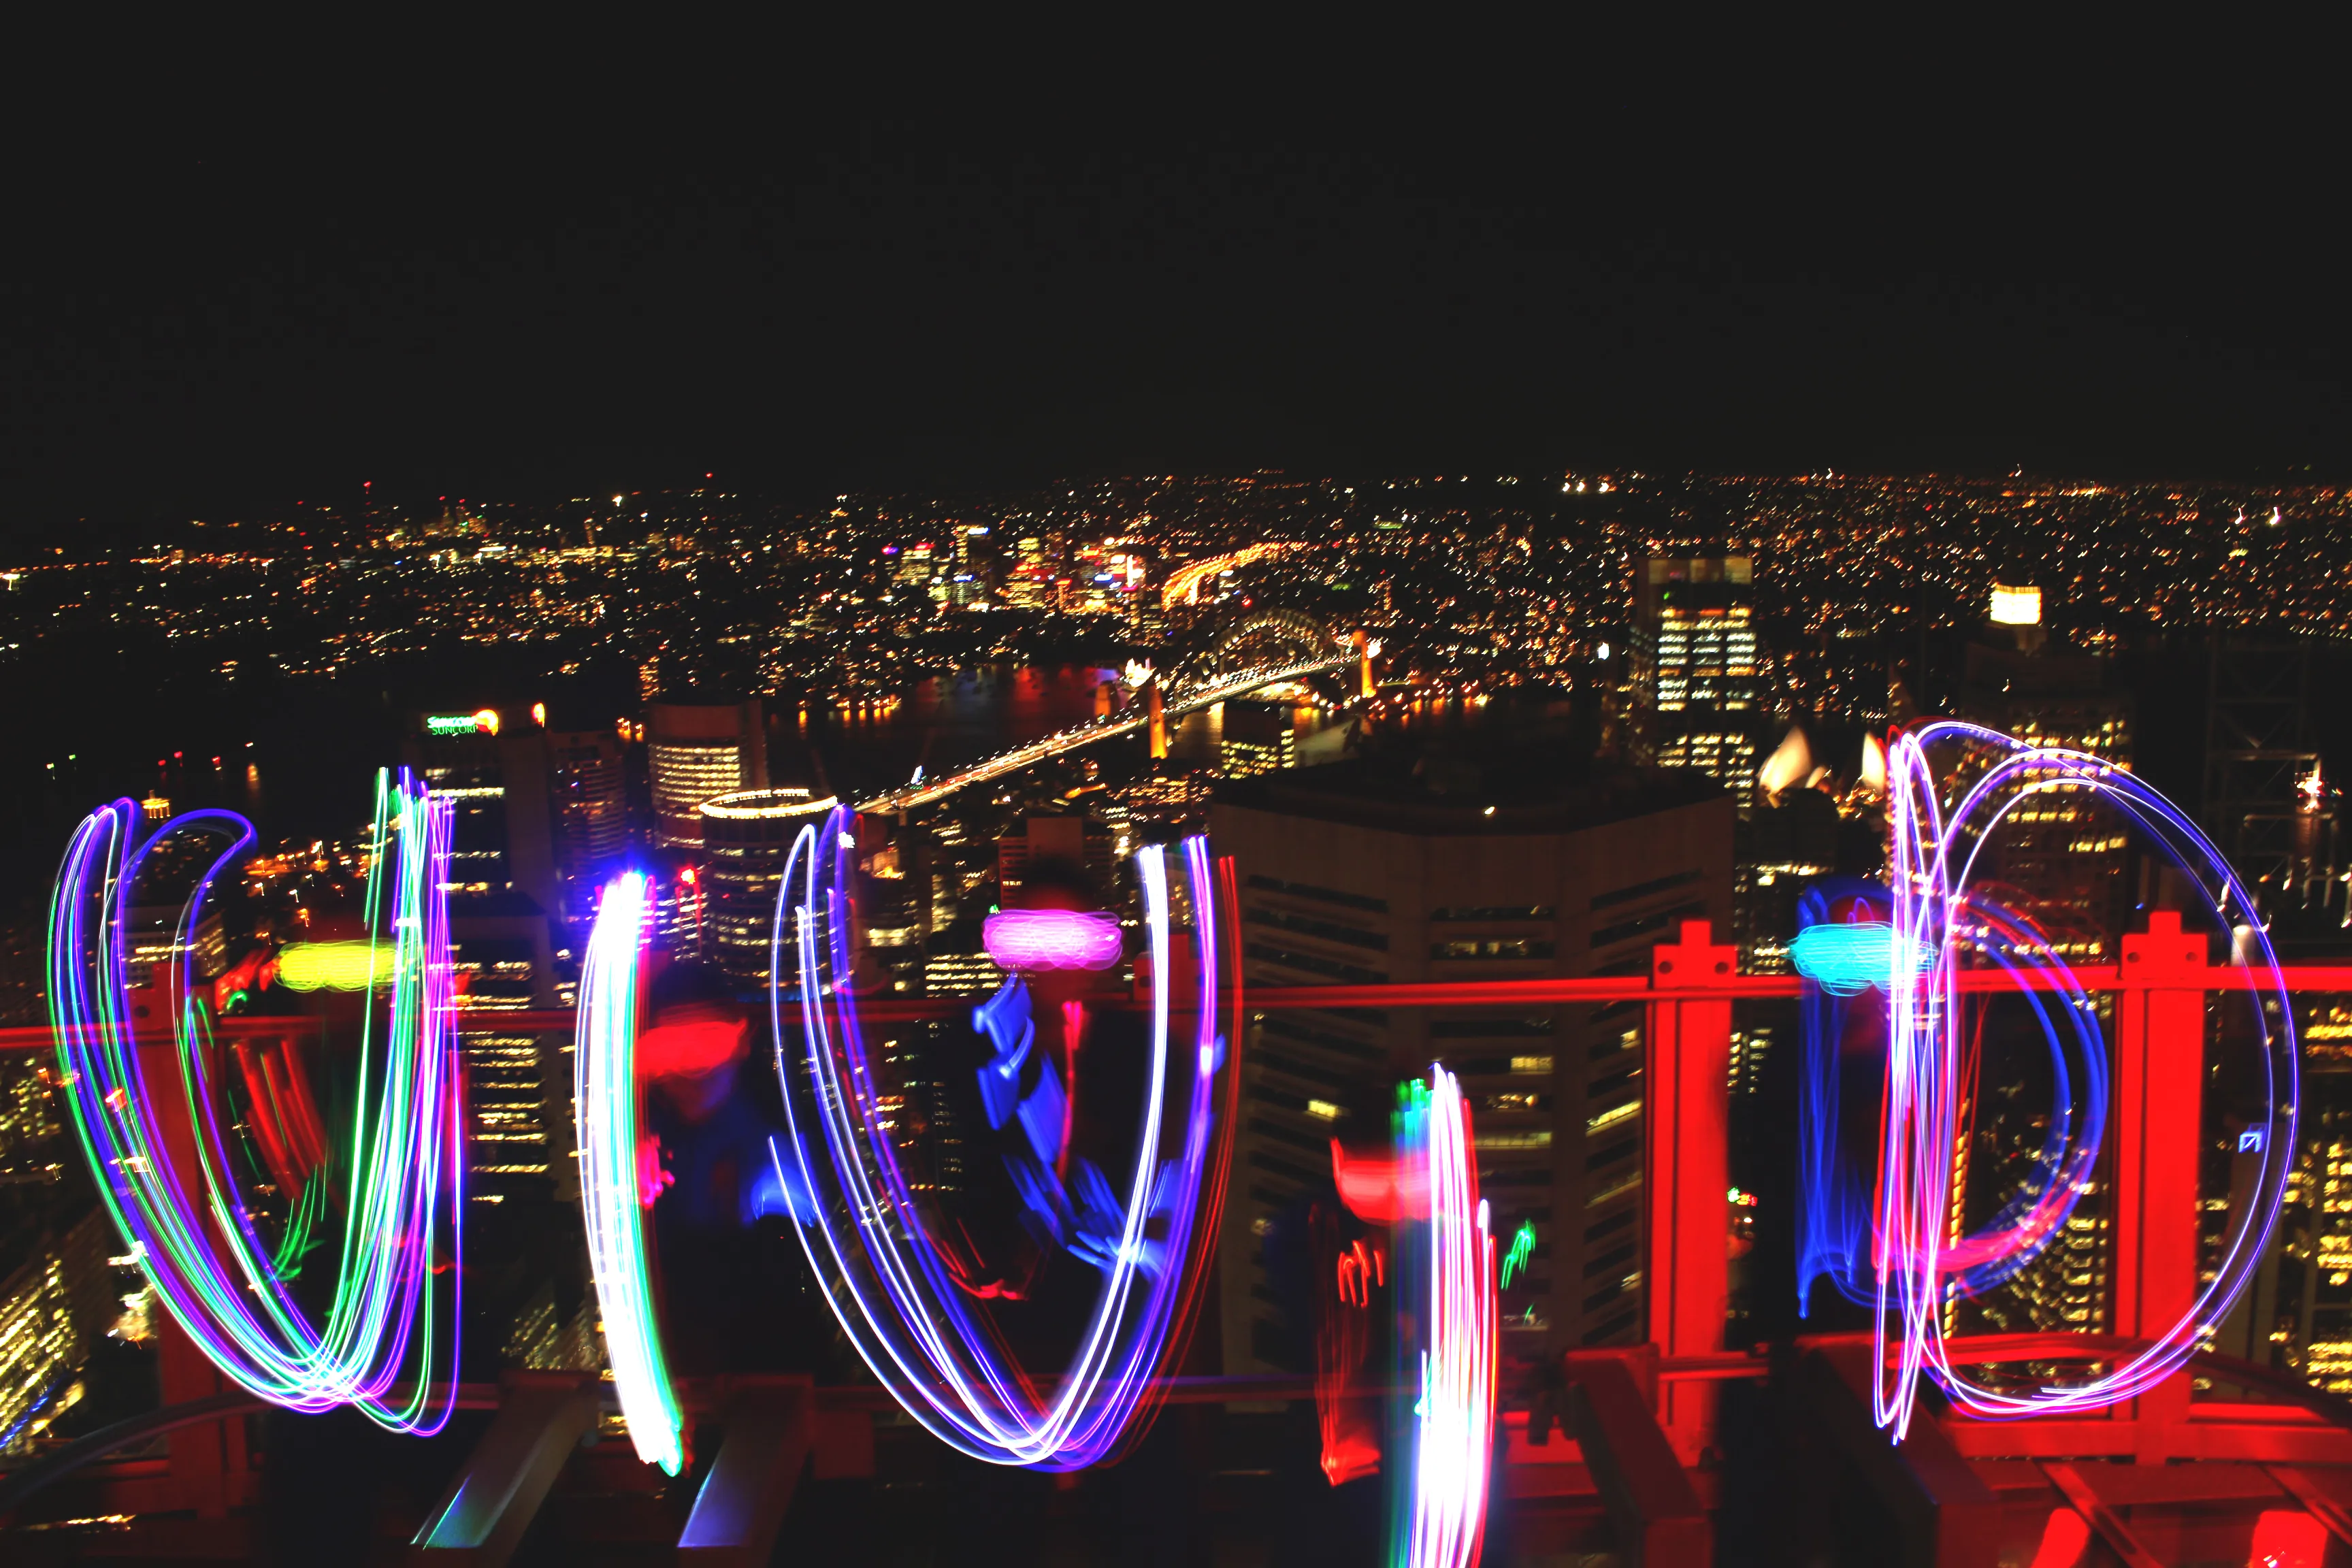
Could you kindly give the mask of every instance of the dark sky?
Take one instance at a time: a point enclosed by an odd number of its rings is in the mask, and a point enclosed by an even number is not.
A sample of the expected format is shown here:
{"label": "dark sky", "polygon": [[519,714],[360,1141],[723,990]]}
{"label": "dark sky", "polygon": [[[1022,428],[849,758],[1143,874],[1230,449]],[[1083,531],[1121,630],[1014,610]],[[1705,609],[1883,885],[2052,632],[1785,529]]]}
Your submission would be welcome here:
{"label": "dark sky", "polygon": [[1495,120],[1375,92],[1271,127],[1163,97],[1008,123],[972,110],[918,121],[562,94],[493,121],[473,96],[424,90],[339,116],[329,96],[16,127],[0,279],[0,538],[351,498],[364,479],[397,494],[526,498],[699,479],[787,492],[1017,483],[1068,473],[1282,468],[1351,474],[1596,465],[2003,470],[2275,478],[2290,464],[2352,479],[2352,376],[2331,127],[2247,102],[2206,124],[2125,109],[2053,130],[2034,92],[1993,93],[1907,132],[1882,120],[1898,89],[1864,103],[1809,94],[1802,111],[1586,95]]}

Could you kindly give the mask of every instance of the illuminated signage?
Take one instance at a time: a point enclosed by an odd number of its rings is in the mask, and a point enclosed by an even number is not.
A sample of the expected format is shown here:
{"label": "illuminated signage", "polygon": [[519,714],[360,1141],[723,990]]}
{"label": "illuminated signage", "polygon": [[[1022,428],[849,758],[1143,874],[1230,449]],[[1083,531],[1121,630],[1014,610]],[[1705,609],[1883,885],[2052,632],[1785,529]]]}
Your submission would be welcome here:
{"label": "illuminated signage", "polygon": [[2040,625],[2042,617],[2042,590],[2037,586],[2015,587],[1996,584],[1991,590],[1990,619],[1997,625],[2023,626]]}
{"label": "illuminated signage", "polygon": [[480,732],[495,735],[499,730],[499,717],[495,710],[485,709],[469,714],[427,716],[424,721],[427,735],[445,736]]}

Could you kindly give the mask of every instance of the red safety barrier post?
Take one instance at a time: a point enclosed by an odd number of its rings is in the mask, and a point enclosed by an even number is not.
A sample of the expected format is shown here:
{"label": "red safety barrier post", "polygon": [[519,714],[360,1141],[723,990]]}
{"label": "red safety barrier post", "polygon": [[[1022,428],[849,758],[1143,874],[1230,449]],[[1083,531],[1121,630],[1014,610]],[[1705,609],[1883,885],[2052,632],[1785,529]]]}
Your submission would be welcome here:
{"label": "red safety barrier post", "polygon": [[[2116,1009],[2114,1229],[2115,1333],[2129,1339],[2152,1340],[2162,1335],[2191,1310],[2197,1291],[2197,1234],[2206,990],[2216,979],[2209,967],[2206,934],[2183,931],[2178,911],[2158,910],[2149,913],[2147,931],[2122,937],[2121,990]],[[2141,1463],[2160,1463],[2183,1448],[2189,1415],[2189,1378],[2185,1373],[2168,1379],[2137,1399],[2137,1456]]]}
{"label": "red safety barrier post", "polygon": [[[1649,1206],[1647,1276],[1649,1340],[1666,1359],[1722,1352],[1727,1311],[1729,1233],[1727,1124],[1731,1003],[1727,999],[1675,1000],[1675,991],[1722,986],[1736,973],[1736,948],[1712,944],[1706,921],[1683,921],[1678,943],[1654,948],[1646,1065],[1646,1200]],[[1661,1393],[1660,1417],[1677,1459],[1694,1466],[1713,1440],[1718,1390],[1711,1382],[1668,1383]]]}

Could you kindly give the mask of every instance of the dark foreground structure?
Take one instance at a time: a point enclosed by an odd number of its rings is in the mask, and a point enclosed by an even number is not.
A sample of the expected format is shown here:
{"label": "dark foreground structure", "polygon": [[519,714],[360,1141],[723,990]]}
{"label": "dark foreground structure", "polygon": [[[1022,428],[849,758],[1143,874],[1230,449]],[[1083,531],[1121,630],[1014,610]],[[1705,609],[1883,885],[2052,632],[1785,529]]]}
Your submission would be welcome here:
{"label": "dark foreground structure", "polygon": [[[1643,1014],[1645,1339],[1633,1344],[1569,1348],[1505,1366],[1486,1561],[1497,1563],[1895,1563],[1946,1565],[2336,1562],[2352,1544],[2352,1404],[2265,1366],[2211,1352],[2134,1401],[2090,1415],[2005,1422],[1963,1419],[1927,1402],[1899,1447],[1873,1423],[1868,1335],[1784,1333],[1727,1348],[1738,1215],[1729,1195],[1729,1047],[1735,1005],[1796,995],[1795,977],[1744,975],[1702,921],[1652,951],[1647,973],[1532,980],[1254,989],[1244,1004],[1253,1016],[1377,1004],[1391,1009],[1635,1005]],[[700,1562],[1341,1563],[1381,1561],[1386,1530],[1378,1479],[1332,1488],[1318,1469],[1309,1378],[1180,1376],[1150,1437],[1120,1465],[1059,1478],[966,1461],[907,1420],[880,1388],[776,1374],[687,1382],[693,1458],[675,1480],[637,1461],[593,1373],[515,1371],[465,1389],[461,1415],[432,1441],[389,1436],[349,1411],[310,1418],[264,1408],[173,1336],[164,1342],[163,1409],[97,1434],[0,1481],[0,1540],[9,1563],[132,1561],[559,1563]],[[2084,1363],[2115,1357],[2178,1318],[2199,1289],[2200,1159],[2206,996],[2231,974],[2160,911],[2122,940],[2119,963],[2074,973],[2112,1006],[2116,1147],[2109,1168],[2113,1336],[2014,1335],[1957,1341],[1953,1357],[1969,1364]],[[2297,996],[2352,990],[2352,969],[2287,966]],[[562,1027],[562,1016],[509,1015],[497,1026]],[[257,1018],[223,1028],[283,1031],[303,1021]],[[45,1031],[18,1031],[8,1048],[44,1049]]]}

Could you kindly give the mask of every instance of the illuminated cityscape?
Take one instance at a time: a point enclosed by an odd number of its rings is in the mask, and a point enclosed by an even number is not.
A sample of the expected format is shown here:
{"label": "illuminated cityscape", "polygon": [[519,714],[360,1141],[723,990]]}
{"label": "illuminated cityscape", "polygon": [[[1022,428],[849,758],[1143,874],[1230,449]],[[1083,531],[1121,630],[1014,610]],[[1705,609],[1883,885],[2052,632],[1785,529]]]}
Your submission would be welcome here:
{"label": "illuminated cityscape", "polygon": [[2341,136],[2291,70],[2128,68],[2037,44],[1944,102],[1909,60],[1844,62],[1833,85],[1759,58],[1705,89],[1685,49],[1492,47],[1470,110],[1328,58],[1227,48],[1173,111],[1129,64],[849,92],[729,36],[696,37],[687,92],[643,27],[618,67],[443,53],[377,85],[369,51],[229,68],[188,49],[52,107],[26,71],[0,292],[0,1563],[1163,1564],[1172,1568],[2326,1568],[2352,1541],[2352,330],[2319,181],[2285,165]]}
{"label": "illuminated cityscape", "polygon": [[[279,795],[302,777],[273,709],[317,712],[341,749],[385,748],[453,801],[450,948],[461,1013],[520,1016],[463,1034],[468,1206],[505,1260],[478,1296],[500,1355],[541,1371],[597,1365],[595,1300],[564,1237],[579,1207],[571,1031],[520,1017],[572,1006],[604,878],[647,866],[655,949],[765,988],[780,883],[796,836],[846,795],[874,804],[856,847],[857,987],[901,1001],[987,997],[1007,982],[981,929],[1041,868],[1098,887],[1130,931],[1143,917],[1135,851],[1201,829],[1239,867],[1237,950],[1246,987],[1372,987],[1649,973],[1654,946],[1702,920],[1753,974],[1788,973],[1797,898],[1822,877],[1875,874],[1883,859],[1886,727],[1939,710],[2158,779],[2241,851],[2281,943],[2313,963],[2352,952],[2336,835],[2335,708],[2312,695],[2346,660],[2321,581],[2352,578],[2352,502],[2329,490],[1568,473],[1496,479],[1142,479],[967,499],[847,496],[808,514],[710,489],[633,495],[635,535],[609,502],[486,503],[417,525],[393,510],[249,524],[251,548],[107,550],[13,568],[6,653],[28,673],[105,637],[189,673],[188,716],[159,758],[60,730],[39,762],[50,813],[100,789],[247,811],[271,834],[187,952],[232,1012],[267,1004],[271,953],[347,931],[371,862],[362,835]],[[1506,1376],[1651,1336],[1648,1013],[1640,1002],[1388,1007],[1349,1004],[1250,1015],[1205,1370],[1279,1379],[1316,1364],[1297,1267],[1331,1143],[1381,1124],[1387,1084],[1430,1059],[1458,1074],[1492,1221],[1520,1250],[1498,1304]],[[7,1196],[25,1215],[10,1295],[16,1443],[121,1405],[157,1331],[122,1270],[58,1238],[96,1237],[41,1057],[7,1057]],[[2239,1352],[2326,1388],[2352,1388],[2342,1121],[2325,1007],[2305,1023],[2314,1089],[2279,1244],[2227,1331]],[[2012,812],[1979,874],[2072,963],[2096,967],[2173,891],[2110,805],[2058,792]],[[1735,1220],[1726,1334],[1734,1345],[1790,1333],[1769,1293],[1789,1192],[1775,1128],[1801,1031],[1785,1003],[1737,1002],[1723,1067]],[[1966,1332],[2098,1331],[2116,1321],[2114,1193],[2099,1176],[2037,1259],[1955,1318]],[[917,1188],[977,1226],[990,1191],[939,1022],[905,1020],[879,1037]],[[2038,1181],[2046,1079],[2004,1013],[1991,1018],[1962,1209],[1990,1215]],[[16,1017],[40,1017],[37,921],[10,929]],[[142,914],[132,961],[152,973],[184,952],[164,905]],[[2219,596],[2206,568],[2262,552],[2276,593]],[[1994,758],[1963,747],[1948,763],[1962,784]],[[373,710],[337,704],[355,680],[384,689]],[[2227,1204],[2210,1207],[2200,1245],[2219,1248]],[[2250,639],[2298,637],[2288,664]]]}

